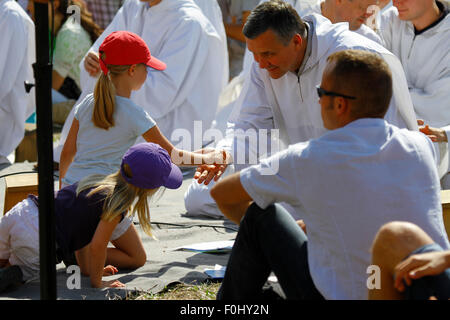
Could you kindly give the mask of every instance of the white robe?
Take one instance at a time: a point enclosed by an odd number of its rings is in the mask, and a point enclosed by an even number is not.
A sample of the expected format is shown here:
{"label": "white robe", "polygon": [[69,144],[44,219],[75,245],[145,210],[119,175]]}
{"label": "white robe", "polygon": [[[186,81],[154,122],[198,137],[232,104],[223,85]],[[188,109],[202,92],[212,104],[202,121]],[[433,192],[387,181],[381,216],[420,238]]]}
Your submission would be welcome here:
{"label": "white robe", "polygon": [[[236,96],[242,95],[243,88],[245,88],[244,83],[245,79],[249,76],[251,66],[254,60],[252,55],[248,49],[246,48],[244,53],[243,66],[241,73],[230,82],[224,93],[228,93],[229,98],[227,100],[223,99],[226,103],[222,103],[227,106],[223,108],[229,110],[221,110],[221,112],[217,114],[215,121],[215,127],[223,131],[226,126],[226,120],[224,115],[229,115],[233,108],[242,101],[236,100]],[[285,0],[285,2],[291,4],[301,18],[302,17],[315,13],[321,15],[321,9],[320,5],[324,0]],[[362,24],[360,29],[353,31],[367,38],[380,44],[382,44],[382,40],[378,34],[366,25]],[[260,4],[269,0],[260,0]]]}
{"label": "white robe", "polygon": [[[438,25],[418,35],[414,34],[414,25],[409,21],[403,21],[398,18],[398,10],[393,6],[381,15],[380,30],[385,47],[397,56],[404,68],[409,90],[417,118],[434,127],[442,127],[450,138],[450,13]],[[440,150],[442,160],[445,149],[443,145],[435,147]],[[450,9],[450,2],[442,2],[446,7]],[[447,168],[440,167],[440,172]],[[444,187],[449,188],[450,183]]]}
{"label": "white robe", "polygon": [[[379,44],[349,30],[347,23],[332,24],[329,20],[320,15],[314,14],[303,18],[314,29],[309,32],[308,39],[311,45],[311,54],[304,63],[304,69],[300,75],[289,72],[279,79],[272,79],[266,70],[260,69],[258,64],[254,62],[251,69],[251,76],[246,79],[243,90],[246,94],[238,98],[239,104],[234,109],[230,117],[226,137],[217,143],[217,147],[226,149],[230,151],[235,161],[233,170],[239,171],[250,164],[237,161],[244,154],[257,161],[267,155],[256,149],[258,144],[250,145],[246,143],[247,135],[238,133],[238,129],[246,130],[277,129],[280,143],[279,149],[283,149],[292,144],[320,137],[326,130],[323,126],[320,111],[321,110],[315,86],[320,84],[327,57],[334,52],[349,49],[358,49],[370,51],[377,53],[389,64],[393,77],[393,97],[385,118],[389,123],[402,127],[417,130],[417,125],[405,77],[400,63],[396,57]],[[214,184],[199,185],[195,180],[190,186],[185,195],[185,205],[188,211],[205,213],[209,211],[218,216],[218,211],[209,195],[208,189]]]}
{"label": "white robe", "polygon": [[[194,131],[194,121],[201,121],[203,128],[208,128],[214,118],[220,93],[224,85],[223,64],[226,59],[221,38],[211,23],[192,0],[164,0],[155,6],[149,7],[148,3],[137,0],[128,0],[118,12],[111,23],[93,45],[90,51],[97,51],[105,37],[114,31],[125,30],[133,32],[141,36],[146,42],[150,50],[151,54],[167,64],[166,70],[160,71],[149,69],[147,80],[141,89],[132,93],[131,98],[134,102],[145,109],[156,122],[163,134],[174,143],[178,142],[177,136],[172,139],[172,135],[176,129],[180,129],[183,137]],[[84,58],[80,64],[81,72],[80,76],[83,91],[78,103],[89,93],[93,91],[97,79],[89,76],[84,67]],[[54,151],[55,161],[59,161],[60,152],[69,131],[73,118],[73,110],[65,123],[59,144]],[[183,147],[189,147],[190,141],[183,141]]]}
{"label": "white robe", "polygon": [[229,63],[227,43],[227,38],[224,25],[223,20],[222,12],[217,0],[193,0],[212,24],[218,33],[222,40],[222,47],[225,54],[223,64],[224,69],[223,74],[224,81],[223,85],[226,86],[228,82],[229,78]]}
{"label": "white robe", "polygon": [[6,157],[14,151],[24,137],[25,123],[26,119],[34,112],[35,104],[35,92],[33,88],[27,95],[24,88],[24,81],[28,81],[34,84],[34,79],[32,65],[35,61],[35,32],[34,23],[22,8],[16,1],[8,0],[0,0],[0,111],[0,158]]}
{"label": "white robe", "polygon": [[[315,85],[320,84],[327,57],[334,52],[349,49],[361,49],[378,53],[390,66],[393,77],[394,91],[390,106],[385,118],[389,122],[401,128],[405,127],[417,131],[417,125],[404,73],[400,63],[396,57],[380,45],[348,30],[347,23],[331,24],[329,20],[320,15],[314,14],[303,18],[315,27],[312,40],[312,52],[306,63],[304,71],[298,76],[290,71],[280,79],[272,79],[266,71],[260,68],[255,61],[252,66],[248,90],[240,109],[236,108],[229,119],[231,125],[227,136],[235,138],[234,129],[239,128],[245,130],[249,128],[262,129],[279,129],[280,138],[285,147],[291,144],[320,137],[326,130],[323,126]],[[226,139],[228,143],[224,141],[218,144],[222,147],[231,147],[232,139]]]}

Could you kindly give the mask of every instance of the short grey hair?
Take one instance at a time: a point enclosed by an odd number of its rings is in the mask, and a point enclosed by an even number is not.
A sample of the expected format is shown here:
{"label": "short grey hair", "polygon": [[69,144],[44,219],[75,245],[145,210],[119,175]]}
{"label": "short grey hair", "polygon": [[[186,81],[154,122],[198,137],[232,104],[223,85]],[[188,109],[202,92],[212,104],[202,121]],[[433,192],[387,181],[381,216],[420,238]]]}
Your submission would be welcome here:
{"label": "short grey hair", "polygon": [[300,34],[300,36],[305,37],[306,33],[306,25],[300,17],[295,9],[289,4],[280,0],[270,0],[259,5],[251,12],[244,26],[243,31],[244,36],[250,39],[253,39],[270,29],[276,34],[281,42],[285,45],[287,45],[295,34]]}

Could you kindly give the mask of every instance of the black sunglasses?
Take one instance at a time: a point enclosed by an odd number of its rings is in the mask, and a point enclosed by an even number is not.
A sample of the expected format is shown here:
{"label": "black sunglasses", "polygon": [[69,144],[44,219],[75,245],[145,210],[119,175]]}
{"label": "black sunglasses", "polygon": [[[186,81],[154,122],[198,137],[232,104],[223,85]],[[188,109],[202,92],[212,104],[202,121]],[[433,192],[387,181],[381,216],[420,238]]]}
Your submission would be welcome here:
{"label": "black sunglasses", "polygon": [[316,85],[317,93],[319,97],[320,98],[325,95],[326,96],[332,96],[341,97],[349,99],[356,99],[356,97],[350,96],[345,95],[337,93],[330,91],[325,90],[323,89],[318,85],[317,87]]}

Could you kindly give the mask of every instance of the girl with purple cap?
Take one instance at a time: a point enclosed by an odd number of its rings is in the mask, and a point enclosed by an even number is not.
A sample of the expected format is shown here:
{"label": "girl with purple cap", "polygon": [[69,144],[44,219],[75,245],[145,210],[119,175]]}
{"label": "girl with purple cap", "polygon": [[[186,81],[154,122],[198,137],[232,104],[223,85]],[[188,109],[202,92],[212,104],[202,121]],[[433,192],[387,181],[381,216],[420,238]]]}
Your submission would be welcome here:
{"label": "girl with purple cap", "polygon": [[[147,66],[152,71],[157,70],[162,71],[167,67],[164,63],[152,56],[144,40],[137,35],[127,31],[116,31],[106,37],[99,49],[99,56],[102,72],[97,82],[94,93],[87,96],[80,104],[75,107],[73,122],[61,154],[60,165],[60,183],[61,187],[70,185],[91,174],[110,174],[119,168],[121,157],[129,147],[136,143],[136,139],[141,135],[146,141],[159,144],[163,148],[171,155],[172,162],[178,165],[190,165],[217,164],[216,179],[224,172],[218,168],[222,163],[225,167],[225,159],[229,157],[223,150],[206,154],[196,153],[177,149],[163,136],[155,122],[145,110],[133,102],[130,98],[132,91],[139,90],[147,79]],[[113,233],[112,241],[126,231],[131,222],[126,218]]]}
{"label": "girl with purple cap", "polygon": [[[140,238],[133,224],[128,229],[122,236],[111,242],[115,247],[108,247],[109,240],[114,229],[121,220],[136,213],[144,231],[152,237],[148,201],[148,197],[152,197],[161,186],[176,190],[182,183],[182,174],[179,168],[173,164],[167,151],[155,143],[141,143],[130,148],[123,157],[120,170],[108,176],[90,176],[57,192],[55,200],[56,243],[58,264],[66,256],[74,252],[82,274],[89,276],[92,287],[121,287],[125,285],[117,280],[103,281],[101,277],[116,274],[119,268],[139,268],[146,262],[146,254]],[[31,280],[39,276],[39,225],[37,197],[31,195],[16,205],[0,219],[0,292],[13,283]]]}

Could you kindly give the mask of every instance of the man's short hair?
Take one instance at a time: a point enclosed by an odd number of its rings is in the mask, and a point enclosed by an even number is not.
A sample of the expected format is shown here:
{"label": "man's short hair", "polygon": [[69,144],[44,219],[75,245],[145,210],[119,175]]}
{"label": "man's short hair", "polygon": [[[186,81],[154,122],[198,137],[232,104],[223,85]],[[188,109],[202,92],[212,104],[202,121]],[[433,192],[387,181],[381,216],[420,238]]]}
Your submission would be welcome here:
{"label": "man's short hair", "polygon": [[295,34],[300,34],[300,36],[305,37],[306,33],[306,26],[296,11],[291,5],[280,0],[272,0],[258,5],[249,15],[244,26],[243,31],[244,36],[250,39],[253,39],[270,29],[276,34],[283,45],[287,45]]}
{"label": "man's short hair", "polygon": [[388,109],[392,95],[393,90],[392,85],[392,75],[388,64],[377,54],[372,52],[360,50],[346,50],[333,53],[327,59],[328,63],[335,63],[334,68],[330,71],[330,75],[333,82],[333,91],[356,97],[353,101],[351,113],[356,118],[361,118],[365,117],[374,118],[383,118]]}

